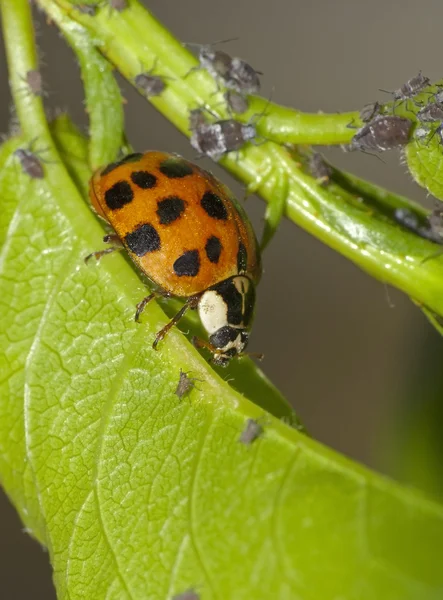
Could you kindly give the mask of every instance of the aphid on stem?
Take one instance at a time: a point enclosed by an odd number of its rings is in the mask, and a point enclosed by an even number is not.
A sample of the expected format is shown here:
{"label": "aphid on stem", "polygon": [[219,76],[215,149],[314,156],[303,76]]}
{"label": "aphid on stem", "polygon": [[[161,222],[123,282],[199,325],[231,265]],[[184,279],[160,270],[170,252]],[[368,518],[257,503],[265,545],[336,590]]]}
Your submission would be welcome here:
{"label": "aphid on stem", "polygon": [[257,94],[260,90],[260,82],[259,75],[261,72],[255,70],[245,61],[239,58],[233,57],[222,51],[213,49],[214,45],[231,41],[236,38],[220,41],[212,44],[205,45],[190,43],[185,43],[185,47],[195,47],[199,49],[198,52],[199,66],[193,68],[184,76],[188,76],[192,72],[203,69],[207,70],[214,78],[219,89],[219,82],[226,87],[235,91],[242,95]]}

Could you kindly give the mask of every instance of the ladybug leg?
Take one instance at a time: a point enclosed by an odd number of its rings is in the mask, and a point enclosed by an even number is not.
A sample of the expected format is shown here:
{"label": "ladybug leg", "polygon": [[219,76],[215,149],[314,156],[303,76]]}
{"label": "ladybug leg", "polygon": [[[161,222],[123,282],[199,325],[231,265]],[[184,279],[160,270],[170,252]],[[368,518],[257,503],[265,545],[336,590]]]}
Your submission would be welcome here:
{"label": "ladybug leg", "polygon": [[160,330],[157,334],[153,344],[153,348],[156,349],[159,342],[163,340],[166,336],[172,327],[178,323],[178,322],[188,310],[196,308],[200,296],[194,296],[189,298],[184,305],[176,315],[171,319],[167,325]]}
{"label": "ladybug leg", "polygon": [[115,251],[125,249],[119,237],[115,234],[108,234],[103,237],[103,242],[108,243],[112,243],[113,245],[112,247],[99,251],[93,252],[84,258],[85,264],[94,256],[98,262],[102,256],[109,254]]}
{"label": "ladybug leg", "polygon": [[115,234],[109,234],[103,237],[103,242],[115,244],[112,247],[99,251],[92,252],[84,258],[85,264],[93,257],[98,261],[105,255],[109,254],[115,251],[122,250],[124,247],[119,237]]}
{"label": "ladybug leg", "polygon": [[169,297],[170,293],[163,290],[156,290],[141,300],[136,306],[135,321],[139,323],[140,321],[140,316],[149,302],[157,297]]}

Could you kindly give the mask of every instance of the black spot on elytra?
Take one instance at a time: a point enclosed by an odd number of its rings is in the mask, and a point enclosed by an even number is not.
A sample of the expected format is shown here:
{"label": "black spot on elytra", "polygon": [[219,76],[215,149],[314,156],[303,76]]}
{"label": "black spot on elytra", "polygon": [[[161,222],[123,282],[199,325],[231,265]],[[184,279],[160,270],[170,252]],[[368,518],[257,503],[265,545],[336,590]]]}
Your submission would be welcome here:
{"label": "black spot on elytra", "polygon": [[146,223],[139,226],[130,233],[125,236],[125,242],[129,249],[139,257],[143,256],[149,252],[152,252],[160,249],[161,245],[160,238],[155,228],[150,224]]}
{"label": "black spot on elytra", "polygon": [[105,192],[105,201],[108,207],[112,210],[119,209],[133,200],[134,194],[132,189],[129,183],[123,180],[117,182],[110,188]]}
{"label": "black spot on elytra", "polygon": [[200,259],[198,250],[192,250],[186,252],[179,257],[174,263],[173,268],[176,275],[181,276],[189,276],[193,277],[197,275],[199,271],[200,267]]}
{"label": "black spot on elytra", "polygon": [[193,170],[191,166],[184,160],[180,158],[176,157],[171,157],[164,160],[160,165],[159,169],[162,174],[169,178],[181,178],[192,174]]}
{"label": "black spot on elytra", "polygon": [[158,215],[160,224],[167,225],[171,223],[180,218],[185,209],[185,202],[180,198],[176,196],[171,196],[157,202],[158,205],[157,214]]}
{"label": "black spot on elytra", "polygon": [[228,213],[226,208],[221,198],[215,194],[211,192],[206,192],[203,196],[201,200],[201,204],[203,208],[210,217],[220,220],[226,220],[228,217]]}
{"label": "black spot on elytra", "polygon": [[133,183],[142,189],[149,189],[154,188],[157,182],[157,178],[152,174],[147,171],[136,171],[131,174],[131,179]]}
{"label": "black spot on elytra", "polygon": [[243,243],[241,242],[240,241],[237,256],[237,265],[238,273],[245,273],[247,270],[247,252],[245,247]]}
{"label": "black spot on elytra", "polygon": [[143,153],[132,153],[118,161],[111,163],[102,170],[101,175],[106,175],[112,171],[116,168],[124,164],[139,161],[143,157]]}
{"label": "black spot on elytra", "polygon": [[206,254],[210,262],[217,264],[219,260],[222,249],[222,245],[219,239],[215,236],[211,236],[207,241],[205,247]]}

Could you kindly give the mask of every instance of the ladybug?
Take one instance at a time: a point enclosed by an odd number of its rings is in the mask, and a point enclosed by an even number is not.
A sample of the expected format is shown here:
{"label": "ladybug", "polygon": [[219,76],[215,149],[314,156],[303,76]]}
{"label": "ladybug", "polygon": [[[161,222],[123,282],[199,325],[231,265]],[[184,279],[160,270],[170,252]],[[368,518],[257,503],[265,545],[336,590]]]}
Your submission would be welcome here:
{"label": "ladybug", "polygon": [[188,309],[196,309],[210,342],[194,339],[195,346],[207,348],[213,355],[213,362],[224,367],[231,358],[242,354],[248,342],[255,306],[255,288],[261,276],[261,263],[257,240],[247,216],[228,188],[207,171],[177,155],[154,151],[130,155],[97,171],[90,180],[90,198],[94,211],[111,225],[116,233],[104,237],[104,241],[114,243],[113,247],[88,255],[97,259],[114,250],[125,249],[135,264],[152,282],[155,290],[137,305],[136,322],[148,303],[157,296],[184,298],[186,304],[157,335],[153,344],[154,349]]}

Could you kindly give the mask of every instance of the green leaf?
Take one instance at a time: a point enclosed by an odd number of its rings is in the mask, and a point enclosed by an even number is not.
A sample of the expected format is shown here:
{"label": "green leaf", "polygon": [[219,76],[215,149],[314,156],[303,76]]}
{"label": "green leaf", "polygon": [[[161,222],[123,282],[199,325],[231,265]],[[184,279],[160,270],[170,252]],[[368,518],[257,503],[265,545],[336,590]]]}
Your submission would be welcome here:
{"label": "green leaf", "polygon": [[[12,139],[1,150],[0,192],[8,210],[0,212],[0,232],[4,238],[0,266],[2,309],[0,318],[2,390],[0,396],[0,477],[29,530],[49,549],[59,598],[167,598],[193,587],[204,598],[285,598],[438,599],[443,588],[439,554],[443,538],[443,509],[407,489],[403,489],[323,447],[254,404],[263,401],[276,416],[291,419],[291,412],[273,387],[245,360],[224,376],[254,380],[249,400],[237,392],[214,372],[179,331],[174,331],[156,353],[151,346],[154,334],[167,320],[158,306],[150,304],[142,326],[133,322],[134,306],[145,290],[131,266],[120,254],[86,267],[82,258],[99,244],[103,231],[81,195],[61,193],[50,173],[59,166],[46,165],[47,177],[39,182],[22,173],[12,153],[20,142]],[[64,117],[51,130],[68,170],[84,185],[87,170],[88,145]],[[203,381],[182,400],[174,394],[181,368]],[[248,446],[238,441],[248,418],[258,419],[264,429],[263,435]]]}

